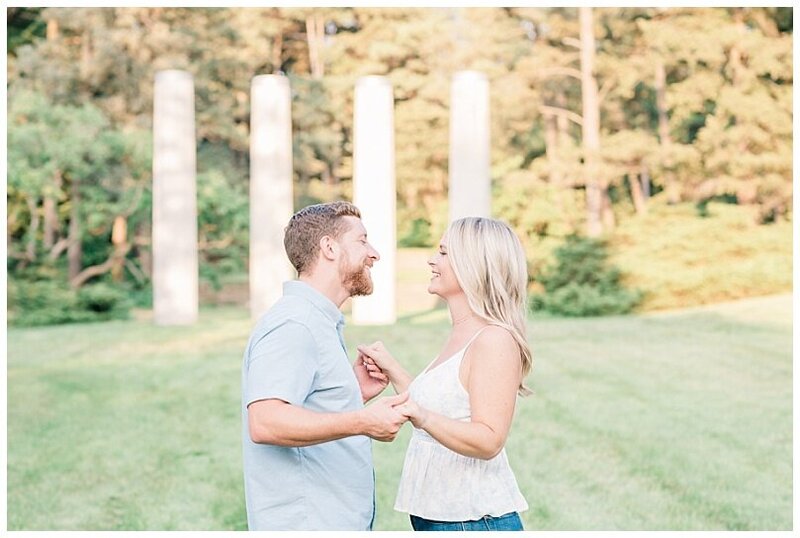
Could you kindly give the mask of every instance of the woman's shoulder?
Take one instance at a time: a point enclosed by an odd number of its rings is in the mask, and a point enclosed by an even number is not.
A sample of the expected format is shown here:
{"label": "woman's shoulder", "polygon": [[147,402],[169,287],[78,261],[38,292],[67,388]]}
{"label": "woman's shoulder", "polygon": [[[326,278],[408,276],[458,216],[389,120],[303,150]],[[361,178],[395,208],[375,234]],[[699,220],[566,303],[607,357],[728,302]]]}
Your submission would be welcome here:
{"label": "woman's shoulder", "polygon": [[484,356],[488,354],[495,355],[518,354],[518,347],[512,333],[507,329],[498,325],[490,324],[481,329],[470,347],[474,352],[472,355]]}
{"label": "woman's shoulder", "polygon": [[462,370],[462,382],[467,383],[476,376],[486,381],[509,375],[511,380],[520,366],[520,349],[510,331],[502,326],[494,325],[487,325],[480,333],[469,347],[464,358],[464,366]]}
{"label": "woman's shoulder", "polygon": [[489,324],[480,329],[475,339],[475,342],[492,343],[502,343],[506,342],[514,344],[514,338],[510,330],[500,325],[494,324]]}

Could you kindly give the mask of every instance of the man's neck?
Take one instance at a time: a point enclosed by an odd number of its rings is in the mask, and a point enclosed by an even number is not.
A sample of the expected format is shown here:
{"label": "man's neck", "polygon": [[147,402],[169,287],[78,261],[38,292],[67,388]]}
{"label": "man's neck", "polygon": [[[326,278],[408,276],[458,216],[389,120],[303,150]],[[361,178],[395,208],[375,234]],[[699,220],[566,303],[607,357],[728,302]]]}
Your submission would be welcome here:
{"label": "man's neck", "polygon": [[326,276],[317,272],[316,273],[300,275],[298,280],[307,284],[328,298],[340,309],[342,305],[349,297],[349,295],[342,285],[337,275]]}

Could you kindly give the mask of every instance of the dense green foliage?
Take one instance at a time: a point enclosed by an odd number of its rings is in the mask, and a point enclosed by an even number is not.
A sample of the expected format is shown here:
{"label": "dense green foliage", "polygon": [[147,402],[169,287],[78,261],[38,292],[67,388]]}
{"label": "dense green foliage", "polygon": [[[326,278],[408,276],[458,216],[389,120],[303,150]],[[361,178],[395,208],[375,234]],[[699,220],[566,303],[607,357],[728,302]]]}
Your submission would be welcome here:
{"label": "dense green foliage", "polygon": [[24,307],[12,310],[9,322],[15,325],[33,326],[77,322],[89,322],[128,318],[131,305],[127,290],[104,283],[91,284],[76,290],[61,286],[57,280],[28,281],[19,279],[9,281],[8,298],[9,304],[24,305]]}
{"label": "dense green foliage", "polygon": [[46,25],[44,21],[40,16],[41,8],[7,7],[7,50],[12,52],[19,46],[33,42],[38,38],[45,38],[45,29]]}
{"label": "dense green foliage", "polygon": [[[586,182],[599,181],[608,195],[603,227],[613,255],[669,232],[661,221],[647,217],[656,207],[698,204],[698,213],[685,215],[686,228],[699,221],[709,201],[728,200],[745,209],[757,225],[774,226],[791,220],[792,114],[792,8],[593,8],[596,59],[593,75],[599,89],[600,153],[591,179],[584,168],[578,10],[571,8],[8,8],[8,279],[29,280],[29,271],[45,271],[63,287],[81,288],[98,280],[146,298],[150,275],[151,143],[153,78],[156,70],[187,69],[195,78],[198,145],[198,221],[201,278],[216,286],[226,274],[246,271],[248,238],[249,89],[254,75],[285,72],[292,84],[295,206],[352,196],[353,88],[358,77],[371,74],[387,75],[394,86],[398,237],[401,246],[430,246],[447,226],[449,84],[453,72],[472,68],[487,73],[491,90],[493,213],[511,223],[525,242],[536,268],[565,236],[586,231]],[[634,243],[619,240],[620,230],[648,222]],[[679,254],[681,245],[667,245],[668,252]]]}
{"label": "dense green foliage", "polygon": [[[526,530],[790,530],[793,524],[792,439],[792,300],[787,295],[691,310],[638,316],[575,319],[533,317],[528,327],[534,354],[534,369],[527,382],[535,394],[519,400],[506,448],[510,462],[530,509],[522,514]],[[8,335],[7,518],[9,530],[240,530],[246,527],[241,464],[240,372],[242,351],[252,324],[243,308],[203,309],[198,323],[191,327],[155,327],[147,318],[68,327],[11,328]],[[445,309],[407,318],[392,327],[357,327],[350,323],[345,331],[348,347],[381,339],[413,373],[419,372],[440,351],[450,327]],[[405,425],[394,443],[373,443],[377,485],[377,530],[410,530],[407,516],[392,509],[411,427]]]}
{"label": "dense green foliage", "polygon": [[543,310],[556,314],[568,316],[595,316],[628,313],[641,299],[641,292],[624,289],[620,280],[621,274],[619,269],[608,265],[607,244],[603,241],[570,234],[562,246],[555,249],[555,263],[535,278],[543,286],[544,292],[530,296],[533,310]]}

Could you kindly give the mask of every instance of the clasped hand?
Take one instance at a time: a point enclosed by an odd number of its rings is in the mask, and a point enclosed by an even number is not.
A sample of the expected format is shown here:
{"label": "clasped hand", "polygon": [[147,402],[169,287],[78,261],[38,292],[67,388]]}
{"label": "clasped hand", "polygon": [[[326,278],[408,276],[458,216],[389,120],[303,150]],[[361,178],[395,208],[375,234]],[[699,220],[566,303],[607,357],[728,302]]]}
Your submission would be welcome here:
{"label": "clasped hand", "polygon": [[[357,362],[360,362],[366,370],[368,376],[377,382],[386,384],[389,380],[388,376],[378,364],[375,359],[375,355],[385,352],[385,348],[379,342],[374,345],[369,347],[363,346],[359,346],[359,352]],[[408,398],[408,391],[404,391],[397,395],[402,399],[392,404],[392,408],[399,413],[404,416],[406,420],[410,420],[415,428],[421,428],[427,416],[427,412],[414,401]],[[367,355],[364,351],[370,352],[377,351],[373,356]]]}

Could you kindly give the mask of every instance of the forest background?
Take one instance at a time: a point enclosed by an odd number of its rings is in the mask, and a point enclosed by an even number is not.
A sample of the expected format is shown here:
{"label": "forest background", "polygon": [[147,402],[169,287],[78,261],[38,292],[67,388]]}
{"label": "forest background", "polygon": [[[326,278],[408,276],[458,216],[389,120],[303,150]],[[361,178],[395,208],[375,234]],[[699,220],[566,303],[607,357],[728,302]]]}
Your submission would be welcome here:
{"label": "forest background", "polygon": [[[352,196],[353,88],[360,75],[386,75],[394,86],[395,108],[398,245],[402,247],[432,247],[447,225],[449,89],[453,72],[473,68],[489,76],[491,101],[493,214],[513,225],[528,249],[532,293],[556,293],[546,285],[561,273],[564,286],[581,275],[568,272],[588,258],[615,266],[608,279],[634,291],[623,302],[642,311],[678,307],[788,291],[792,286],[792,8],[593,8],[582,13],[576,8],[42,8],[7,7],[8,83],[7,271],[9,323],[30,325],[124,317],[132,306],[150,308],[152,107],[154,72],[163,69],[185,69],[193,74],[196,92],[198,228],[201,278],[208,302],[227,286],[246,285],[248,231],[249,87],[254,75],[282,72],[291,79],[295,207]],[[592,290],[572,286],[554,302],[602,304]],[[598,239],[564,253],[576,235]]]}

